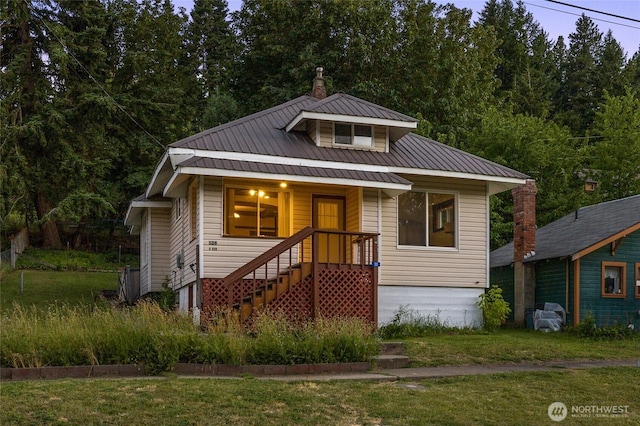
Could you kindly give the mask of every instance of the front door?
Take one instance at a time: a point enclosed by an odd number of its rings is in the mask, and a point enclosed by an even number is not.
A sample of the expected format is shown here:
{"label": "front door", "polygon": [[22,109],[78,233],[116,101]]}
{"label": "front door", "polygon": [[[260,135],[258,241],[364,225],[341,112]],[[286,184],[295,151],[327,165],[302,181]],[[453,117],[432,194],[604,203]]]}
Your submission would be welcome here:
{"label": "front door", "polygon": [[[345,231],[346,217],[346,201],[345,197],[335,196],[327,196],[313,195],[313,227],[320,231]],[[346,255],[345,239],[343,235],[319,233],[317,238],[319,251],[318,256],[319,261],[325,263],[345,263]]]}

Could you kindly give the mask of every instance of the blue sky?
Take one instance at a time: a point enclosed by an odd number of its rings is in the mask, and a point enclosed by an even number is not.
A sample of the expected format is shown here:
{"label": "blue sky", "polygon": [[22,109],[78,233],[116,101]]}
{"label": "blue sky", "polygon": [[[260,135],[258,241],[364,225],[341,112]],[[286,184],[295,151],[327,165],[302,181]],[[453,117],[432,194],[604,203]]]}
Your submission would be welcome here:
{"label": "blue sky", "polygon": [[[629,58],[640,49],[640,23],[582,10],[543,0],[526,0],[525,5],[527,9],[541,25],[551,39],[555,40],[560,36],[564,36],[567,45],[569,34],[575,31],[575,23],[582,12],[592,18],[604,34],[610,29],[614,37],[622,46]],[[640,0],[563,0],[564,3],[569,3],[574,5],[635,19],[640,21]],[[439,3],[452,3],[460,8],[468,8],[474,11],[473,21],[477,20],[478,14],[486,4],[485,0],[455,0],[451,1],[435,1]],[[194,0],[172,0],[176,6],[181,6],[190,11]],[[228,0],[229,9],[233,11],[240,8],[242,0]]]}

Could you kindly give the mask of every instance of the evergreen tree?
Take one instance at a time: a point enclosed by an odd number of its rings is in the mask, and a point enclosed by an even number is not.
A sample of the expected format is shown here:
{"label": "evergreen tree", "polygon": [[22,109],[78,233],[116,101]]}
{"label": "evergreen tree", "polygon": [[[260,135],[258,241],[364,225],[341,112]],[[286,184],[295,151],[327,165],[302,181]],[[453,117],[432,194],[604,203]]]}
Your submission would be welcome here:
{"label": "evergreen tree", "polygon": [[552,79],[554,65],[551,54],[551,45],[546,34],[525,7],[524,2],[518,1],[515,8],[511,0],[492,0],[487,2],[480,14],[478,24],[487,27],[494,28],[498,42],[496,52],[499,62],[495,71],[496,78],[501,82],[496,91],[496,96],[510,103],[515,113],[521,112],[543,117],[547,115],[551,107],[551,98],[555,85]]}
{"label": "evergreen tree", "polygon": [[640,194],[640,100],[637,93],[628,88],[623,96],[611,96],[605,92],[604,101],[595,117],[593,132],[597,137],[597,142],[589,148],[589,174],[597,183],[597,194],[600,202]]}
{"label": "evergreen tree", "polygon": [[598,74],[598,64],[603,50],[602,34],[592,20],[583,14],[576,23],[576,31],[569,35],[570,42],[566,58],[563,80],[559,90],[557,113],[556,118],[562,123],[568,126],[574,135],[583,135],[592,122],[599,99]]}
{"label": "evergreen tree", "polygon": [[188,78],[193,78],[187,93],[190,105],[184,105],[185,108],[192,108],[195,116],[195,130],[200,131],[207,127],[212,127],[237,118],[237,107],[234,99],[230,92],[230,76],[234,58],[237,52],[235,38],[228,19],[228,8],[226,0],[195,0],[191,15],[191,20],[188,24],[186,46],[188,57]]}

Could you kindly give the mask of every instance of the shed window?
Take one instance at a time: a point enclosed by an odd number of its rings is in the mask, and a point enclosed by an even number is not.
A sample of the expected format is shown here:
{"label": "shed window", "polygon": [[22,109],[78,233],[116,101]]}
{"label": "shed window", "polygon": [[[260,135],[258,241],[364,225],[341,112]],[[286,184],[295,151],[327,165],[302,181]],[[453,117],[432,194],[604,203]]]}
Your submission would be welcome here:
{"label": "shed window", "polygon": [[622,262],[602,262],[602,297],[618,297],[625,298],[626,269],[626,263]]}
{"label": "shed window", "polygon": [[429,192],[413,192],[402,193],[398,198],[398,245],[403,246],[434,247],[455,248],[456,244],[457,223],[456,218],[456,196],[452,194]]}
{"label": "shed window", "polygon": [[289,191],[258,186],[252,187],[226,187],[224,203],[225,209],[225,235],[232,236],[263,237],[288,237],[291,233],[291,195]]}

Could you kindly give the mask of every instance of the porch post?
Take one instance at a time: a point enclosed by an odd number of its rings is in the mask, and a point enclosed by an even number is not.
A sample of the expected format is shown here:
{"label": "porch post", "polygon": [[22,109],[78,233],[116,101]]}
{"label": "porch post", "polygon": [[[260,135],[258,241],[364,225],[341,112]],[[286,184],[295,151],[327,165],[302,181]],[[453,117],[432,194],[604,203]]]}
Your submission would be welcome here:
{"label": "porch post", "polygon": [[312,316],[315,320],[318,316],[319,288],[319,272],[318,249],[319,251],[318,233],[314,232],[312,235],[312,251],[311,255],[312,259],[313,290],[312,301]]}
{"label": "porch post", "polygon": [[[374,326],[377,330],[378,320],[378,273],[380,266],[372,268],[372,298],[373,302],[372,311],[372,317]],[[378,241],[379,235],[372,239],[373,243],[373,260],[377,266],[379,265],[378,260]]]}

